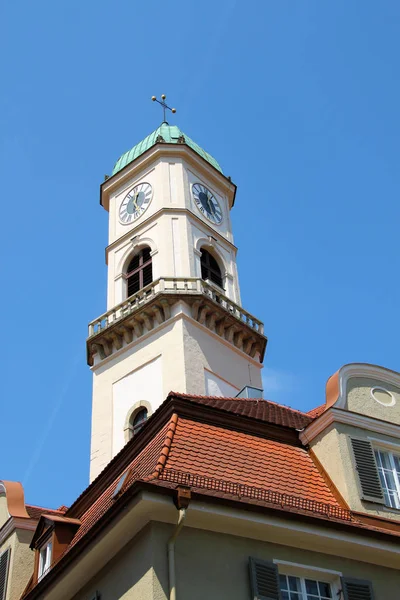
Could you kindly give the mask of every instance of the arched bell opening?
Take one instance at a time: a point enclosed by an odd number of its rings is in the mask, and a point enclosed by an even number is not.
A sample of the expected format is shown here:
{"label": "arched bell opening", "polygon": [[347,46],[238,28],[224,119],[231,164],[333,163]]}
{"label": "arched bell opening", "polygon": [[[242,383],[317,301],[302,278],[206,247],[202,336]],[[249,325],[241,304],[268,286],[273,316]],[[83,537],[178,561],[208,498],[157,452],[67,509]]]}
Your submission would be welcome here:
{"label": "arched bell opening", "polygon": [[203,280],[210,281],[222,289],[224,289],[223,275],[221,269],[217,260],[209,251],[202,247],[201,252],[200,260],[201,272],[201,276]]}
{"label": "arched bell opening", "polygon": [[126,294],[128,298],[150,284],[153,280],[153,268],[151,252],[151,247],[145,246],[140,249],[131,259],[127,266],[125,275],[126,285]]}

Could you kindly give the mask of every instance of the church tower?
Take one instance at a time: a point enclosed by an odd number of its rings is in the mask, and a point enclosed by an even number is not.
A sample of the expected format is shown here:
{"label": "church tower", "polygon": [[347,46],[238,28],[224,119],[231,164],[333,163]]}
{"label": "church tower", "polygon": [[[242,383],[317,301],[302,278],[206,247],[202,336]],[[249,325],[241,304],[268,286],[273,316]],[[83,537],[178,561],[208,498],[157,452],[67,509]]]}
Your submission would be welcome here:
{"label": "church tower", "polygon": [[105,252],[108,270],[107,311],[89,324],[87,347],[88,362],[93,373],[93,395],[90,480],[93,480],[138,429],[142,421],[153,413],[171,391],[212,396],[236,396],[245,385],[261,388],[261,368],[266,345],[262,323],[242,308],[230,214],[235,201],[236,187],[223,173],[217,161],[178,128],[164,121],[160,127],[119,158],[110,177],[100,186],[100,203],[109,214],[109,241]]}

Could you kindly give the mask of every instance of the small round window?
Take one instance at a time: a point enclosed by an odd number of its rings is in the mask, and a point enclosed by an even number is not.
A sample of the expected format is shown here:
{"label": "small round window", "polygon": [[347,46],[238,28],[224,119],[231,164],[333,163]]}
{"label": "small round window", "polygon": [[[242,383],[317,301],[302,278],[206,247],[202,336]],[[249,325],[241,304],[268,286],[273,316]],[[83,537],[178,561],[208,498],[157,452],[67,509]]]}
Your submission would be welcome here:
{"label": "small round window", "polygon": [[396,400],[393,394],[385,389],[380,387],[376,387],[371,390],[371,394],[374,400],[381,404],[388,407],[396,405]]}

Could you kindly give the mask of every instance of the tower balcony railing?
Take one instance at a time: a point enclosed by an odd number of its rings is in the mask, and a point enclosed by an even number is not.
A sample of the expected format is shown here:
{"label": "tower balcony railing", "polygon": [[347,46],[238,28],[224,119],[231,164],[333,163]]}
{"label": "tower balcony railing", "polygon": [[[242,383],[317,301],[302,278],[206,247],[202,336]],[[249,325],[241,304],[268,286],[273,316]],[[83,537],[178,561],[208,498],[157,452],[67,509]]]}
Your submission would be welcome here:
{"label": "tower balcony railing", "polygon": [[119,321],[134,313],[147,304],[159,295],[174,296],[180,296],[201,295],[210,298],[231,315],[260,335],[264,335],[264,327],[263,323],[254,317],[219,291],[217,287],[199,278],[167,277],[161,277],[156,280],[94,320],[89,323],[88,340],[100,333],[104,332]]}

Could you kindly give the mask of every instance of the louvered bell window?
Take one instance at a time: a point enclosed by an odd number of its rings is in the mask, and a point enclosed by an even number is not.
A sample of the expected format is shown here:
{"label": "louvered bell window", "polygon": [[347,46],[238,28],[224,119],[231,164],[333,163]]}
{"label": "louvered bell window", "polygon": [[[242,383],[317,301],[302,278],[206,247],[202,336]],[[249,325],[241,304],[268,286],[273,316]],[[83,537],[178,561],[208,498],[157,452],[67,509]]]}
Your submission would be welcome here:
{"label": "louvered bell window", "polygon": [[149,247],[145,247],[133,257],[128,266],[126,275],[127,283],[127,296],[129,297],[136,293],[143,288],[150,284],[153,280],[152,263],[151,250]]}
{"label": "louvered bell window", "polygon": [[206,250],[202,249],[201,252],[201,276],[203,280],[209,280],[214,283],[218,286],[223,289],[223,281],[221,271],[219,266],[215,258]]}

